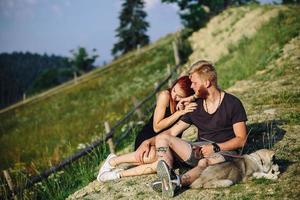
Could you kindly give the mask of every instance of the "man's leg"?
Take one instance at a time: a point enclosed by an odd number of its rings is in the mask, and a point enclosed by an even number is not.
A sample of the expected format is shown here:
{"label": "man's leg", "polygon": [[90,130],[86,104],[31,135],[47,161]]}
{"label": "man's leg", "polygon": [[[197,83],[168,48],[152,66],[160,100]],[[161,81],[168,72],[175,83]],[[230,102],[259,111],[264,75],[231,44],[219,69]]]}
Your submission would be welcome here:
{"label": "man's leg", "polygon": [[191,146],[189,143],[179,138],[172,136],[163,134],[156,137],[156,146],[158,161],[157,167],[156,169],[159,180],[152,182],[152,188],[156,191],[162,191],[162,196],[173,197],[176,190],[180,188],[180,177],[174,173],[175,172],[171,169],[173,165],[173,159],[172,152],[177,154],[182,160],[187,160],[190,156],[192,151]]}
{"label": "man's leg", "polygon": [[172,168],[173,164],[173,158],[172,154],[171,149],[183,160],[187,160],[191,154],[192,150],[190,144],[187,142],[177,137],[164,134],[163,134],[156,136],[156,148],[158,159],[159,160],[163,160],[167,163],[170,168]]}
{"label": "man's leg", "polygon": [[197,166],[188,171],[180,177],[180,181],[182,186],[187,186],[194,182],[197,178],[199,178],[204,169],[210,165],[211,165],[219,163],[224,162],[225,160],[223,156],[219,154],[213,154],[213,155],[207,158],[200,159]]}

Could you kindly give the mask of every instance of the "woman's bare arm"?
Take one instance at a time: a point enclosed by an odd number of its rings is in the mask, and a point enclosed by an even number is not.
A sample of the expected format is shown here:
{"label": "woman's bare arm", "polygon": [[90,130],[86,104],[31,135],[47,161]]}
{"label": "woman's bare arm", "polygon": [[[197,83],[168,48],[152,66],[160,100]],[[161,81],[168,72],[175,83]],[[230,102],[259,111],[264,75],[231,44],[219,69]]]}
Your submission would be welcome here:
{"label": "woman's bare arm", "polygon": [[176,122],[181,116],[188,112],[190,112],[194,110],[193,108],[197,106],[193,105],[195,106],[191,105],[189,108],[182,110],[178,110],[171,115],[171,116],[164,118],[167,106],[168,107],[169,106],[170,96],[168,91],[163,91],[159,94],[158,99],[156,105],[156,107],[154,113],[153,124],[153,128],[155,132],[158,132],[170,126]]}

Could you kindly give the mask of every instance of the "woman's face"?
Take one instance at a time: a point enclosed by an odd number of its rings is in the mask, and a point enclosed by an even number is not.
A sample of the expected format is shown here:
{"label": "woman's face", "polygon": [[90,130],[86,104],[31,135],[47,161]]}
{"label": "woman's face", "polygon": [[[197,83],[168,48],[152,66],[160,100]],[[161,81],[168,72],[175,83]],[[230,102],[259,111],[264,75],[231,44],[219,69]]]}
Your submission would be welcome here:
{"label": "woman's face", "polygon": [[180,88],[179,84],[177,84],[172,88],[171,93],[171,98],[176,101],[180,101],[181,99],[186,97],[184,91]]}

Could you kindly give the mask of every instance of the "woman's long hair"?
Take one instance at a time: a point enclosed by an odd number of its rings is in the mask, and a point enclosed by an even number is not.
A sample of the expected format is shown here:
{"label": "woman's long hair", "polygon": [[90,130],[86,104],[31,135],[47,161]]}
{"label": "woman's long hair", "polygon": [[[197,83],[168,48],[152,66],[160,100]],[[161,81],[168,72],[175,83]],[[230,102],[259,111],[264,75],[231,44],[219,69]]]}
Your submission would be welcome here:
{"label": "woman's long hair", "polygon": [[176,110],[176,106],[178,102],[173,99],[172,100],[171,92],[174,86],[178,83],[180,87],[184,92],[186,97],[190,96],[194,94],[194,90],[191,87],[191,82],[189,78],[189,76],[182,76],[174,82],[172,86],[168,89],[170,97],[170,108],[172,115]]}

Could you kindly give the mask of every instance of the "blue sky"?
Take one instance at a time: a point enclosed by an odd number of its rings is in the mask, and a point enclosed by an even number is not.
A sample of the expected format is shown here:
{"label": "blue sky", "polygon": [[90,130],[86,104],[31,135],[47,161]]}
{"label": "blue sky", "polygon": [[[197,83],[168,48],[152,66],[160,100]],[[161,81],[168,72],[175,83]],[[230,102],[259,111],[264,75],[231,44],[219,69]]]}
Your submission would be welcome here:
{"label": "blue sky", "polygon": [[[118,16],[121,9],[122,0],[0,0],[0,52],[27,51],[43,54],[43,53],[67,56],[70,56],[69,51],[80,46],[84,47],[90,51],[95,47],[100,56],[96,64],[101,64],[102,62],[111,60],[110,52],[114,44],[117,40],[115,37],[115,30],[119,24]],[[148,15],[147,20],[150,24],[148,31],[151,41],[154,41],[170,32],[174,32],[181,27],[180,20],[177,14],[178,9],[175,5],[163,4],[158,0],[145,0],[145,9]],[[264,2],[273,2],[270,0],[264,0]]]}

